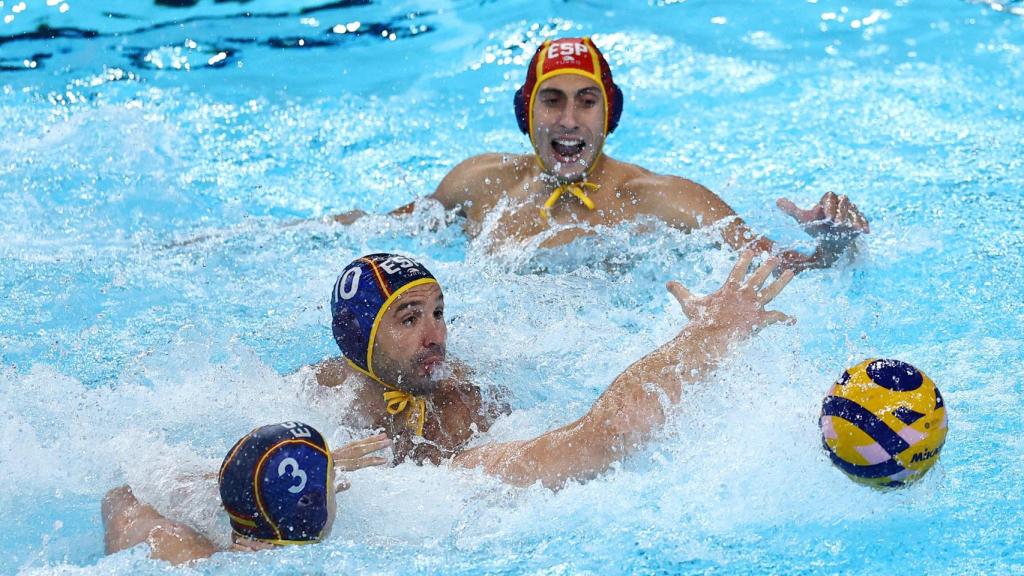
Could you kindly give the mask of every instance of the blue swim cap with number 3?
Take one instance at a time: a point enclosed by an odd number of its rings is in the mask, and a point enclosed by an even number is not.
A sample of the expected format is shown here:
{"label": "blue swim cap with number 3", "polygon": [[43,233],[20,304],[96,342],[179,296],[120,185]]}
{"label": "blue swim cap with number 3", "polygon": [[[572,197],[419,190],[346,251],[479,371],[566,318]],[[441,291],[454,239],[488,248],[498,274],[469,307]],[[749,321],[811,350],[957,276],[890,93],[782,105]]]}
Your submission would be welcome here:
{"label": "blue swim cap with number 3", "polygon": [[228,513],[233,531],[240,536],[279,545],[315,542],[323,538],[329,515],[330,470],[333,464],[328,446],[320,433],[310,426],[297,422],[285,422],[259,427],[238,441],[227,454],[220,468],[219,480],[222,503]]}

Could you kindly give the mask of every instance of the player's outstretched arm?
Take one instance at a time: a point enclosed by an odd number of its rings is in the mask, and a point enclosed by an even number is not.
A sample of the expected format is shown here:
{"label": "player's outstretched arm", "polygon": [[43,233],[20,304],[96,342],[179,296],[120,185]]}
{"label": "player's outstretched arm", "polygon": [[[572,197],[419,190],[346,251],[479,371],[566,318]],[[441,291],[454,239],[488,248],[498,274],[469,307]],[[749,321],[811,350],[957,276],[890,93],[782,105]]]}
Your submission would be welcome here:
{"label": "player's outstretched arm", "polygon": [[677,282],[669,282],[668,289],[678,301],[690,322],[675,338],[633,364],[618,376],[584,416],[576,421],[530,440],[484,445],[459,455],[453,464],[468,467],[478,467],[513,484],[529,485],[539,480],[546,486],[556,489],[569,480],[585,480],[603,472],[614,462],[639,449],[664,422],[667,409],[679,401],[685,385],[702,379],[721,361],[730,345],[745,340],[762,328],[777,322],[793,322],[792,318],[780,312],[764,309],[794,276],[789,269],[768,283],[779,260],[770,260],[747,278],[747,271],[756,252],[745,251],[724,284],[715,294],[696,296]]}

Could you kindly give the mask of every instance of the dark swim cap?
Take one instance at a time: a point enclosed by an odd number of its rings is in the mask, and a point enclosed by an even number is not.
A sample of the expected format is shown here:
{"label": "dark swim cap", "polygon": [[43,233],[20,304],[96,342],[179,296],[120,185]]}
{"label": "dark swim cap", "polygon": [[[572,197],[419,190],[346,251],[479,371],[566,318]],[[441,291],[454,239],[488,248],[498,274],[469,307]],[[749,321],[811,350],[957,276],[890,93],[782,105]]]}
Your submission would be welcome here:
{"label": "dark swim cap", "polygon": [[433,275],[421,264],[410,258],[393,254],[379,253],[365,256],[357,259],[344,268],[335,284],[331,299],[333,335],[342,353],[351,364],[378,380],[372,365],[373,346],[380,321],[390,305],[405,291],[415,286],[437,282]]}
{"label": "dark swim cap", "polygon": [[279,545],[315,542],[323,536],[329,515],[329,491],[334,488],[328,484],[333,463],[328,446],[320,433],[308,425],[296,422],[285,422],[257,428],[238,441],[227,454],[220,468],[219,481],[222,503],[228,513],[233,531],[240,536]]}

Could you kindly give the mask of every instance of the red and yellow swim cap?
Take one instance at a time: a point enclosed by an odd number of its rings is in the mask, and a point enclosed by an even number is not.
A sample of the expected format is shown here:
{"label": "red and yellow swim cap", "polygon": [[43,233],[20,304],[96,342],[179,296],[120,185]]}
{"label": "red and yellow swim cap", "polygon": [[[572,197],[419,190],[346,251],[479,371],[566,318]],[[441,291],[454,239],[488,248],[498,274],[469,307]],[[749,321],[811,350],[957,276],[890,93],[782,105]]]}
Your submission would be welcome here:
{"label": "red and yellow swim cap", "polygon": [[525,83],[514,95],[515,112],[520,130],[524,133],[532,136],[532,105],[540,85],[549,78],[563,74],[573,74],[583,76],[592,80],[601,88],[605,106],[605,135],[614,131],[621,115],[623,103],[622,92],[613,81],[610,68],[605,58],[588,36],[581,38],[564,38],[545,41],[537,50],[530,63]]}

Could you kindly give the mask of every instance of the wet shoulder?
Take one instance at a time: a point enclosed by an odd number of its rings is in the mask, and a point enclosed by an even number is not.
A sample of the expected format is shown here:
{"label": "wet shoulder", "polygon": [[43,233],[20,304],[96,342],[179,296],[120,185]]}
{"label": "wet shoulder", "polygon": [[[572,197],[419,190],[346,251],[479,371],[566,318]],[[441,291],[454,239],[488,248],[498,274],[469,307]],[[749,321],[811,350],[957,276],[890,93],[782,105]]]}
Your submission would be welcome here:
{"label": "wet shoulder", "polygon": [[673,226],[685,229],[700,227],[702,222],[712,222],[732,212],[712,191],[697,183],[681,176],[660,174],[637,165],[612,160],[607,167],[608,179],[623,200],[626,213],[636,216],[645,215],[656,217]]}
{"label": "wet shoulder", "polygon": [[336,407],[347,425],[369,430],[379,428],[384,418],[385,413],[381,390],[378,386],[349,366],[343,358],[339,357],[325,360],[307,368],[312,375],[317,388],[312,391],[312,398],[327,405],[332,405]]}
{"label": "wet shoulder", "polygon": [[503,197],[516,195],[530,177],[533,158],[525,155],[494,153],[488,153],[472,157],[460,163],[445,177],[434,196],[448,209],[458,208],[472,221],[480,221]]}
{"label": "wet shoulder", "polygon": [[309,367],[318,385],[329,388],[336,388],[342,386],[345,382],[354,372],[347,364],[343,358],[338,357],[324,360]]}
{"label": "wet shoulder", "polygon": [[657,174],[637,165],[616,160],[606,156],[596,180],[603,187],[612,188],[618,193],[625,195],[634,195],[646,186],[646,180]]}
{"label": "wet shoulder", "polygon": [[689,179],[680,176],[659,174],[642,169],[634,173],[626,185],[634,198],[639,212],[659,217],[675,225],[691,228],[699,226],[699,222],[710,218],[715,221],[729,211],[720,198],[707,188]]}
{"label": "wet shoulder", "polygon": [[475,408],[479,404],[480,396],[480,389],[472,382],[473,374],[471,369],[461,361],[456,359],[449,359],[448,366],[450,373],[441,383],[437,391],[436,397],[444,403],[464,405]]}
{"label": "wet shoulder", "polygon": [[693,181],[683,177],[672,175],[661,174],[636,166],[631,165],[633,169],[626,173],[623,188],[635,194],[641,199],[677,198],[687,196],[699,196],[705,193],[707,189]]}
{"label": "wet shoulder", "polygon": [[475,423],[478,429],[487,420],[481,389],[473,381],[472,371],[464,364],[457,360],[449,361],[451,375],[444,381],[435,394],[435,403],[445,411],[452,426],[469,430],[470,424]]}
{"label": "wet shoulder", "polygon": [[496,181],[503,178],[508,179],[522,178],[528,175],[533,157],[524,155],[501,153],[486,153],[468,158],[456,166],[449,175],[459,183],[472,189],[483,188],[492,188],[499,185]]}
{"label": "wet shoulder", "polygon": [[522,155],[497,153],[485,153],[463,160],[446,175],[438,189],[438,193],[442,193],[462,200],[470,199],[483,192],[499,188],[502,182],[525,177],[530,167],[530,157]]}

